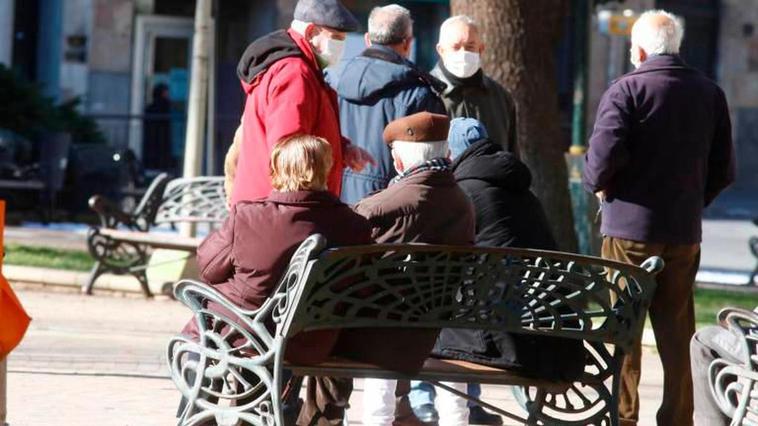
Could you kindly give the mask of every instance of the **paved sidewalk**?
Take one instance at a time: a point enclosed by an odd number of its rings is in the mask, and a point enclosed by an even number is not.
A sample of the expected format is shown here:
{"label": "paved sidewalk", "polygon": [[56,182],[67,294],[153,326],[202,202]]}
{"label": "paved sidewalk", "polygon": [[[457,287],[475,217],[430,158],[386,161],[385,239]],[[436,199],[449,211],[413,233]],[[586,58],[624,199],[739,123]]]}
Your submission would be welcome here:
{"label": "paved sidewalk", "polygon": [[[35,286],[16,287],[20,299],[34,319],[26,338],[9,359],[9,421],[11,426],[163,426],[173,424],[178,393],[167,376],[164,351],[167,340],[181,329],[191,315],[183,305],[165,298],[146,300],[141,297],[85,296],[69,292],[40,292]],[[641,391],[642,401],[642,425],[652,424],[662,385],[661,371],[655,355],[647,350],[644,357],[645,370]],[[508,387],[484,386],[486,400],[513,408],[515,403]],[[356,381],[356,390],[351,401],[350,425],[359,425],[362,402],[362,381]]]}

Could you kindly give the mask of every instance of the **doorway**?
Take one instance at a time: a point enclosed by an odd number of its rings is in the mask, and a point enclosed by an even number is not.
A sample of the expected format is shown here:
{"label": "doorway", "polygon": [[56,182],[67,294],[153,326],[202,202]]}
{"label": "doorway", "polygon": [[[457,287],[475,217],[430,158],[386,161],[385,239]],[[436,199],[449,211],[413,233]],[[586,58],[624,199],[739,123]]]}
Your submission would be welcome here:
{"label": "doorway", "polygon": [[[141,15],[136,17],[133,61],[130,118],[129,146],[143,163],[147,160],[146,167],[154,172],[166,171],[176,174],[181,168],[181,161],[184,151],[184,142],[192,49],[193,30],[193,18],[151,15]],[[158,99],[164,96],[168,99]]]}

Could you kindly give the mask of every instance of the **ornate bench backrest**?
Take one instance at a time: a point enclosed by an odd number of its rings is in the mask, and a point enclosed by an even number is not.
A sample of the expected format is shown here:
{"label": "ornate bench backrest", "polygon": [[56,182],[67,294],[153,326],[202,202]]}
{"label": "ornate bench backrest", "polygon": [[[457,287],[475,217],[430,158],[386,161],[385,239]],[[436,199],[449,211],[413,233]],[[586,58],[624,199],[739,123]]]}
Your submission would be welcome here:
{"label": "ornate bench backrest", "polygon": [[171,180],[167,185],[155,216],[155,224],[198,223],[208,223],[214,228],[219,226],[226,218],[228,214],[224,186],[224,177],[208,177],[182,178]]}
{"label": "ornate bench backrest", "polygon": [[166,187],[170,181],[170,176],[166,173],[161,173],[153,180],[138,204],[134,210],[133,217],[134,224],[138,230],[147,231],[151,225],[155,223],[155,218],[162,201],[164,192]]}
{"label": "ornate bench backrest", "polygon": [[[319,250],[323,243],[317,235],[305,242],[294,258],[279,290],[279,332],[286,338],[305,330],[332,328],[366,327],[483,328],[577,338],[592,342],[612,343],[627,350],[642,331],[644,317],[655,288],[654,274],[663,266],[659,258],[650,259],[643,268],[591,257],[544,251],[422,245],[380,245]],[[608,296],[615,294],[616,304],[611,304]]]}

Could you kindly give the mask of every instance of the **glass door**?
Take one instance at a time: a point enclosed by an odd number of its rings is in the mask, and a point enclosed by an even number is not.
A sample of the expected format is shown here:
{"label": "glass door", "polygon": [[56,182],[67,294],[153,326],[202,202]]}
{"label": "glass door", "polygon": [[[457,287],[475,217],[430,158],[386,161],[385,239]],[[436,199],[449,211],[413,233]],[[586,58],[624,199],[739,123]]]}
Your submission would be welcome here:
{"label": "glass door", "polygon": [[183,157],[190,69],[192,52],[193,20],[189,18],[143,15],[137,17],[133,64],[130,128],[130,147],[141,160],[149,174],[166,171],[176,175],[181,168],[181,158]]}

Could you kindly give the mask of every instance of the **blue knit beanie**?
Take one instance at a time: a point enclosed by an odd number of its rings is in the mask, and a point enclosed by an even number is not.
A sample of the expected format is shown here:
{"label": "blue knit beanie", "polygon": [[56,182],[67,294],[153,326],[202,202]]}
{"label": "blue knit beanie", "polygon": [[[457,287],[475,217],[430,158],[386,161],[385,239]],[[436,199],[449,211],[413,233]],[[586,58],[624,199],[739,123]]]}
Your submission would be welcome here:
{"label": "blue knit beanie", "polygon": [[452,159],[456,159],[459,156],[470,146],[476,142],[489,137],[483,124],[478,120],[471,118],[455,118],[450,123],[450,128],[448,137],[449,147]]}

